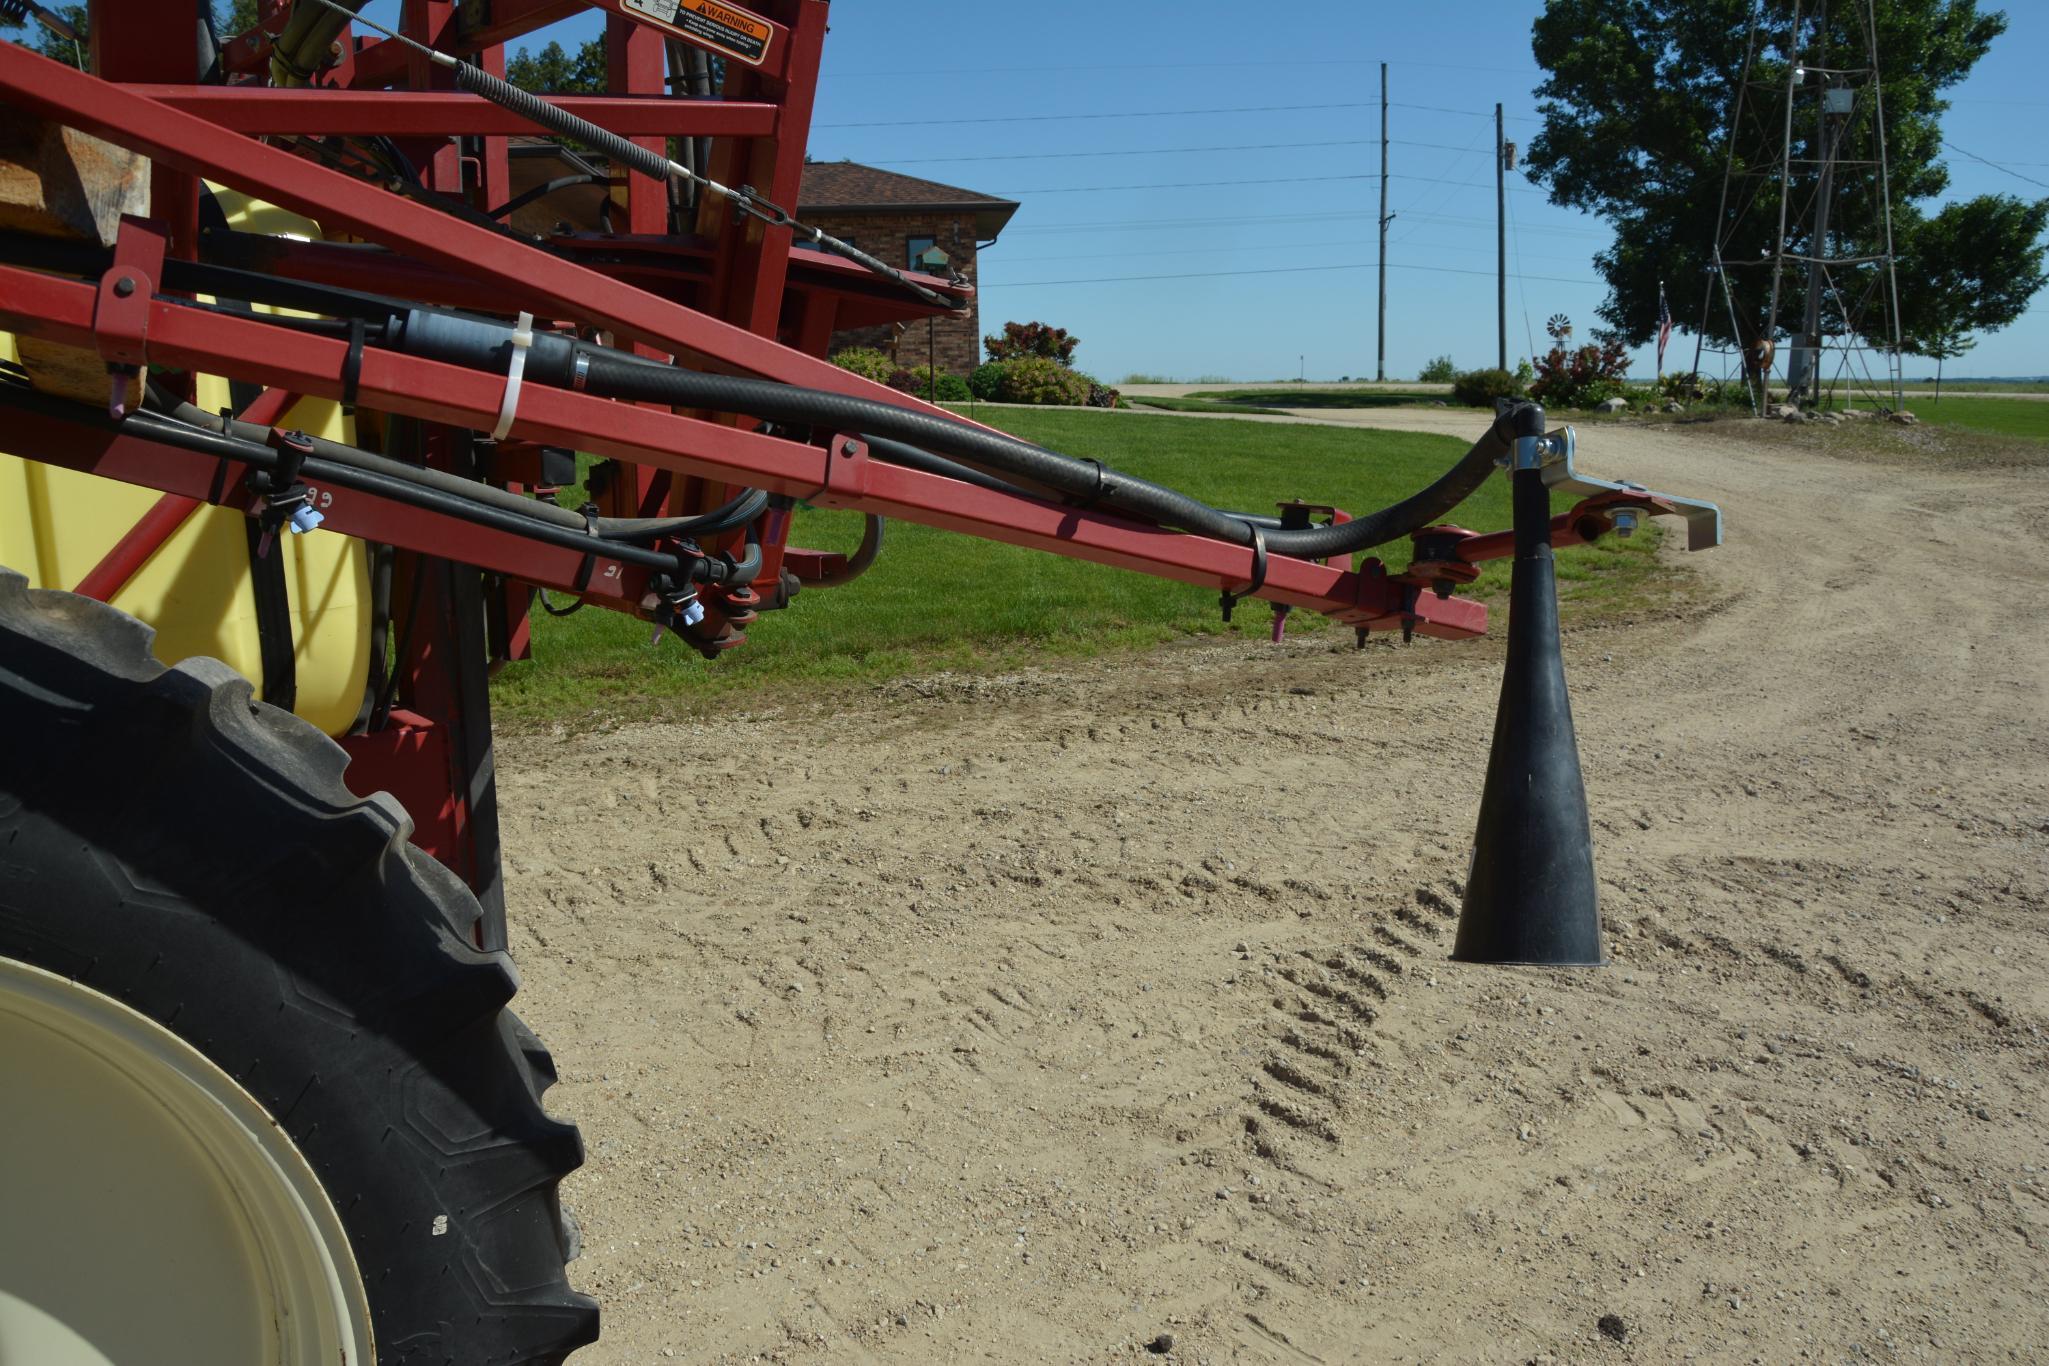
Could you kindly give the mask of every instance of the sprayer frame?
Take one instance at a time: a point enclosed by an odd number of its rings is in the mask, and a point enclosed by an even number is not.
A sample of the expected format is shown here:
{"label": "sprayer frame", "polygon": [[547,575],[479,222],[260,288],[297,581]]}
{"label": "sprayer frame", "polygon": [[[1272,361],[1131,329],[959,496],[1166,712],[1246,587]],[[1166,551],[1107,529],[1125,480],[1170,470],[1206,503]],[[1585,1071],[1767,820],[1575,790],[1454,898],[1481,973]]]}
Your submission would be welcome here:
{"label": "sprayer frame", "polygon": [[[384,134],[409,150],[427,187],[484,205],[508,198],[506,137],[525,128],[497,106],[447,89],[443,72],[390,40],[366,42],[345,31],[316,90],[196,84],[189,11],[133,0],[93,0],[94,76],[0,43],[0,104],[89,132],[153,159],[151,218],[123,221],[112,267],[97,283],[0,265],[0,327],[127,360],[266,386],[244,416],[271,422],[297,397],[350,397],[362,410],[418,420],[427,462],[467,473],[473,433],[494,426],[506,377],[368,348],[350,386],[347,342],[185,305],[154,288],[163,257],[198,254],[200,179],[215,180],[391,250],[376,256],[330,244],[260,239],[269,273],[390,293],[432,304],[532,311],[546,325],[575,326],[679,363],[939,411],[822,360],[836,328],[927,316],[936,309],[832,257],[790,254],[791,232],[705,198],[689,235],[668,236],[668,188],[636,174],[626,177],[623,234],[565,240],[561,253],[539,249],[254,139],[265,133]],[[415,841],[466,879],[488,908],[487,948],[503,944],[486,682],[491,663],[525,654],[530,587],[574,593],[593,605],[639,613],[649,571],[358,493],[324,490],[325,533],[349,534],[407,551],[404,574],[439,576],[447,591],[419,595],[425,618],[393,634],[410,642],[389,721],[375,732],[341,737],[355,791],[392,790],[415,817]],[[681,413],[529,384],[512,420],[512,441],[585,450],[621,462],[600,509],[610,516],[690,515],[720,504],[739,486],[911,521],[1225,591],[1241,590],[1256,573],[1252,548],[871,460],[852,436],[802,442],[757,432],[730,415]],[[760,69],[730,62],[723,101],[664,99],[662,35],[615,4],[503,0],[485,31],[462,37],[452,0],[405,0],[405,33],[502,75],[507,41],[587,7],[605,9],[611,92],[561,101],[579,115],[659,149],[667,136],[715,137],[714,175],[792,206],[797,199],[827,13],[823,0],[762,0],[748,8],[774,26],[776,60]],[[1435,527],[1436,571],[1271,557],[1257,596],[1358,627],[1457,639],[1485,632],[1486,608],[1449,594],[1463,566],[1509,553],[1508,538]],[[240,482],[216,459],[105,425],[28,415],[15,442],[25,455],[204,502],[237,501]],[[1552,525],[1561,546],[1601,534],[1625,506],[1661,512],[1653,494],[1593,497]],[[736,644],[756,597],[745,590],[705,594],[704,642]],[[265,0],[259,27],[224,46],[229,71],[257,70],[288,6]],[[788,517],[768,518],[758,587],[773,591],[785,561],[816,563],[785,545]],[[116,548],[136,564],[162,530],[146,520]]]}

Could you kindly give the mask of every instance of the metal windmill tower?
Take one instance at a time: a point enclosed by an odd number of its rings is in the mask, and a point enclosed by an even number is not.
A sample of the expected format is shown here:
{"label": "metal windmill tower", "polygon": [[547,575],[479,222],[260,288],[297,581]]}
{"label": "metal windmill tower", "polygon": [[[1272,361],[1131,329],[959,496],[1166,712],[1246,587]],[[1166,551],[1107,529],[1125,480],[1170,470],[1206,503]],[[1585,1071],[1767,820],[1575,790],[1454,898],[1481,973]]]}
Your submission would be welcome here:
{"label": "metal windmill tower", "polygon": [[[1744,65],[1734,93],[1720,215],[1701,323],[1719,295],[1739,351],[1768,339],[1782,360],[1789,401],[1807,404],[1839,386],[1900,408],[1902,359],[1885,122],[1874,0],[1835,0],[1833,21],[1830,0],[1757,0],[1748,27]],[[1745,367],[1754,409],[1762,411],[1772,377]]]}

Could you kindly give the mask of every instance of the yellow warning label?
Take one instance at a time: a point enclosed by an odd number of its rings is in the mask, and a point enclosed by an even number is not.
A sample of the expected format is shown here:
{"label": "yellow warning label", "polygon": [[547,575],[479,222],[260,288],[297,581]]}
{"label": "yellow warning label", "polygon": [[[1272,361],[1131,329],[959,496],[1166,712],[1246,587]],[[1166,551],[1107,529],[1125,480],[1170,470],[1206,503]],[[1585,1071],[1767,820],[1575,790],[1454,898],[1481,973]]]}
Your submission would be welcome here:
{"label": "yellow warning label", "polygon": [[744,10],[712,0],[623,0],[623,6],[703,46],[753,65],[763,64],[774,30],[768,22]]}

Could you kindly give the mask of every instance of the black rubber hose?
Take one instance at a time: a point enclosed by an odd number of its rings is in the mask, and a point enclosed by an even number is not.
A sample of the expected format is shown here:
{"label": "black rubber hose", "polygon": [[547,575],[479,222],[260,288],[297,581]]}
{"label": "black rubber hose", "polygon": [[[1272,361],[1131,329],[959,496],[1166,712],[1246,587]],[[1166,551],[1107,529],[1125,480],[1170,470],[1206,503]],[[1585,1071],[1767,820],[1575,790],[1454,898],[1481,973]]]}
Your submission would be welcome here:
{"label": "black rubber hose", "polygon": [[[875,401],[745,377],[723,376],[621,361],[603,349],[591,348],[587,381],[589,391],[614,397],[747,414],[908,443],[979,468],[1187,531],[1242,545],[1252,542],[1253,525],[1179,492],[1099,465],[1078,461],[999,433]],[[1498,415],[1480,440],[1443,476],[1410,498],[1342,525],[1266,532],[1269,551],[1298,558],[1326,558],[1367,549],[1399,538],[1439,520],[1479,488],[1508,449],[1520,409]]]}
{"label": "black rubber hose", "polygon": [[[868,435],[867,440],[871,455],[888,463],[950,478],[979,487],[1015,496],[1044,497],[1043,491],[1035,491],[998,478],[983,471],[908,444]],[[1282,528],[1283,523],[1278,516],[1231,511],[1227,515],[1263,530]]]}
{"label": "black rubber hose", "polygon": [[503,218],[533,202],[562,189],[583,185],[607,182],[608,178],[597,174],[579,173],[557,177],[532,187],[501,204],[485,211],[487,216],[494,219]]}
{"label": "black rubber hose", "polygon": [[[377,495],[464,521],[570,549],[600,553],[622,562],[676,574],[683,566],[678,557],[621,542],[599,538],[371,470],[314,456],[302,462],[303,475],[311,482]],[[276,467],[279,456],[269,445],[191,425],[142,409],[123,420],[153,440],[268,470]],[[695,561],[700,576],[716,575],[723,567],[716,561]]]}
{"label": "black rubber hose", "polygon": [[[732,530],[757,519],[767,507],[768,495],[762,490],[747,490],[719,508],[697,516],[674,518],[592,518],[589,522],[578,512],[444,471],[413,465],[345,444],[313,436],[314,449],[320,457],[392,479],[402,480],[587,535],[594,533],[607,540],[642,541],[662,536],[706,536]],[[221,432],[221,418],[188,403],[162,404],[171,417],[184,424]],[[231,419],[229,434],[261,445],[267,439],[267,427]]]}

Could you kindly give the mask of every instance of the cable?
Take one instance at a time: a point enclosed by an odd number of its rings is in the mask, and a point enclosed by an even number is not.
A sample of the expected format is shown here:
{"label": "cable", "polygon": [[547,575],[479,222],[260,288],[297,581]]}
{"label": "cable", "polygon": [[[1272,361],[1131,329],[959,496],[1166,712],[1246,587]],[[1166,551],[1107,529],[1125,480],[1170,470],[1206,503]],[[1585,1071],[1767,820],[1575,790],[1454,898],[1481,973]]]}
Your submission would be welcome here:
{"label": "cable", "polygon": [[[939,157],[911,157],[867,156],[862,159],[867,164],[885,167],[926,164],[1086,158],[1276,150],[1288,150],[1377,145],[1377,138],[1326,141],[1198,146],[1110,151],[1066,152],[1016,154],[986,154]],[[1465,150],[1452,145],[1391,138],[1394,145],[1453,151]]]}
{"label": "cable", "polygon": [[1347,175],[1314,177],[1286,177],[1267,179],[1225,180],[1212,179],[1194,182],[1148,183],[1104,185],[1073,187],[1039,187],[998,192],[1015,196],[1192,188],[1201,189],[1216,189],[1283,184],[1302,184],[1370,180],[1379,178],[1374,174]]}
{"label": "cable", "polygon": [[[1133,111],[1075,114],[1009,116],[945,120],[951,126],[1030,122],[1099,120],[1123,118],[1180,117],[1185,116],[1378,108],[1377,104],[1349,102],[1344,103]],[[904,121],[897,120],[812,125],[812,130],[884,127],[901,130]],[[318,0],[329,4],[332,0]]]}
{"label": "cable", "polygon": [[[1377,269],[1377,262],[1335,265],[1108,277],[1091,277],[1060,280],[992,281],[985,274],[981,280],[983,288],[1070,285],[1143,281],[1221,278],[1228,277]],[[1495,271],[1388,262],[1389,268],[1453,274],[1494,277]],[[1559,283],[1594,285],[1604,283],[1598,280],[1532,275],[1513,278]]]}
{"label": "cable", "polygon": [[1942,145],[1950,150],[2034,185],[2049,189],[2049,182],[2030,177],[2012,169],[2010,165],[2000,163],[1961,148],[1945,140]]}

